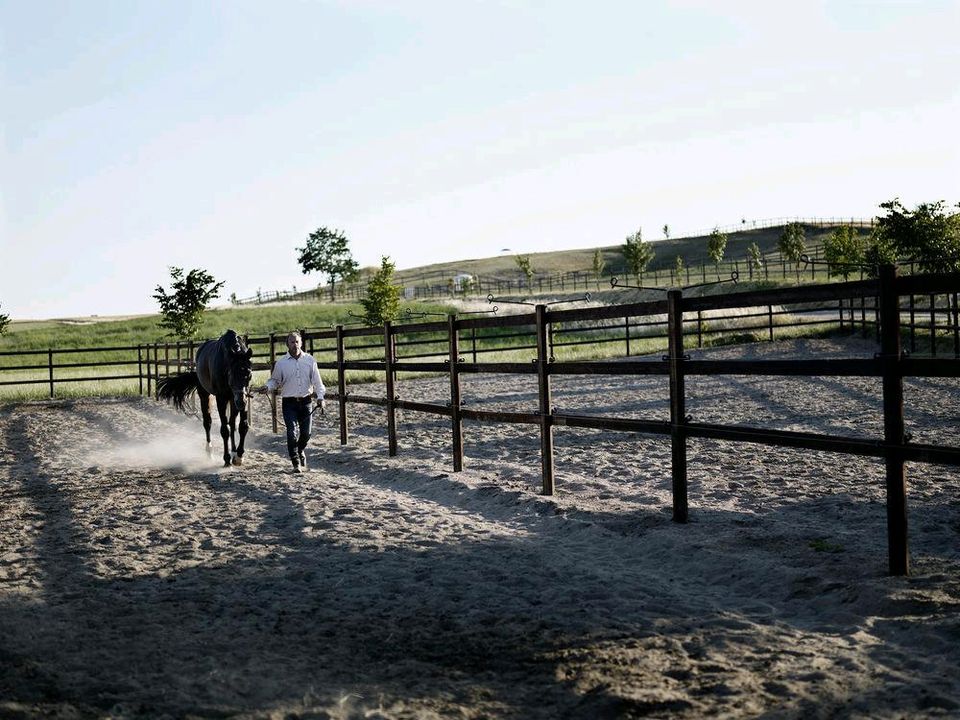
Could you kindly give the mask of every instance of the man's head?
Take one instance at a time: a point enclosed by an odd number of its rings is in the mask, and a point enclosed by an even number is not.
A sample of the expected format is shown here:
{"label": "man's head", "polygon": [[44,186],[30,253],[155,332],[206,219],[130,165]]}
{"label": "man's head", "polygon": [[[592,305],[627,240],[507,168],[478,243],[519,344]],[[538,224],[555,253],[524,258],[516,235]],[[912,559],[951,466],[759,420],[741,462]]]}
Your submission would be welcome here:
{"label": "man's head", "polygon": [[290,332],[286,338],[286,342],[290,355],[295,358],[300,356],[302,352],[302,340],[301,335],[297,332]]}

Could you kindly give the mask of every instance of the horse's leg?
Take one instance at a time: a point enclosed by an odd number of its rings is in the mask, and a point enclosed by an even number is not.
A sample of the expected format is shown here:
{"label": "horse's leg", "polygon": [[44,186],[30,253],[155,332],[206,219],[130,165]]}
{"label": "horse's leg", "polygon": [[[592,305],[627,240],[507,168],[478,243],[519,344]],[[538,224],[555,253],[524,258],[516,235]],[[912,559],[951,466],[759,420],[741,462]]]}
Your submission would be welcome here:
{"label": "horse's leg", "polygon": [[204,390],[201,385],[197,390],[202,417],[202,420],[206,436],[206,446],[207,456],[212,455],[211,438],[212,416],[210,410],[210,394]]}
{"label": "horse's leg", "polygon": [[231,456],[228,445],[230,434],[226,412],[227,412],[227,405],[229,398],[217,395],[216,397],[218,412],[221,424],[220,433],[223,440],[223,458],[225,467],[231,466]]}
{"label": "horse's leg", "polygon": [[244,403],[240,406],[239,413],[240,420],[239,427],[239,443],[236,448],[236,452],[233,460],[233,464],[238,466],[242,464],[242,459],[244,452],[244,442],[248,429],[248,419],[246,403]]}

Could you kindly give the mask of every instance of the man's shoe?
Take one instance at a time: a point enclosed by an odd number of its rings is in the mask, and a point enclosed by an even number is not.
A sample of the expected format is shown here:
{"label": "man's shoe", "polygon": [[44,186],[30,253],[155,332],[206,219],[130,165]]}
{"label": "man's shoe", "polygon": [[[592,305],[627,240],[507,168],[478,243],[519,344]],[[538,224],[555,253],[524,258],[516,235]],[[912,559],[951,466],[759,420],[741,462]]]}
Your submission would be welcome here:
{"label": "man's shoe", "polygon": [[307,471],[307,461],[305,456],[305,452],[301,451],[299,454],[299,464],[303,471]]}
{"label": "man's shoe", "polygon": [[297,458],[293,458],[292,461],[293,472],[296,473],[302,473],[303,471],[301,468]]}

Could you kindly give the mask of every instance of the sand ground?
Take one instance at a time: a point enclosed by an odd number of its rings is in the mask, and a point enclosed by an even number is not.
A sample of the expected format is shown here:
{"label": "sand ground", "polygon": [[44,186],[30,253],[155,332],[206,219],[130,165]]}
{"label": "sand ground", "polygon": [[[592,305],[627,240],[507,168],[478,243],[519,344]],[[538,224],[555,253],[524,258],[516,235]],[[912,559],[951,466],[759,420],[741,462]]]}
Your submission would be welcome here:
{"label": "sand ground", "polygon": [[[452,473],[449,419],[400,411],[398,456],[388,457],[382,408],[350,405],[350,445],[339,446],[335,410],[317,422],[307,475],[289,472],[282,436],[270,434],[265,399],[259,398],[243,467],[223,469],[205,455],[200,421],[147,399],[63,401],[0,406],[0,717],[482,718],[747,717],[897,718],[960,716],[960,470],[934,465],[908,464],[912,576],[888,578],[883,466],[878,459],[699,440],[689,441],[690,523],[671,522],[670,443],[666,437],[556,428],[556,495],[541,497],[537,429],[528,426],[465,423],[466,470]],[[688,410],[695,420],[876,437],[882,433],[879,379],[688,378]],[[555,404],[564,411],[668,419],[665,377],[556,377]],[[960,445],[960,385],[956,380],[926,379],[907,382],[908,427],[916,441]],[[537,407],[533,376],[464,376],[467,407],[531,411]],[[693,355],[731,357],[863,356],[876,350],[864,341],[817,340],[723,348]],[[443,402],[450,388],[445,377],[399,382],[401,398]],[[383,394],[375,385],[355,392]]]}

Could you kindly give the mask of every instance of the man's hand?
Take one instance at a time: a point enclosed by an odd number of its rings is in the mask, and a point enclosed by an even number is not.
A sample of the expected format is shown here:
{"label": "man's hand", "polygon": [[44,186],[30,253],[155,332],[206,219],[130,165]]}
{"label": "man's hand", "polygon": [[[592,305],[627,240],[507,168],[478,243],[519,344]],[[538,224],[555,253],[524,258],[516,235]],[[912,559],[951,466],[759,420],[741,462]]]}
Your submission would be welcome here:
{"label": "man's hand", "polygon": [[319,399],[316,403],[316,409],[320,409],[321,415],[325,415],[325,402],[323,399]]}
{"label": "man's hand", "polygon": [[262,386],[256,390],[256,394],[265,395],[269,393],[269,391],[267,387],[266,386]]}

